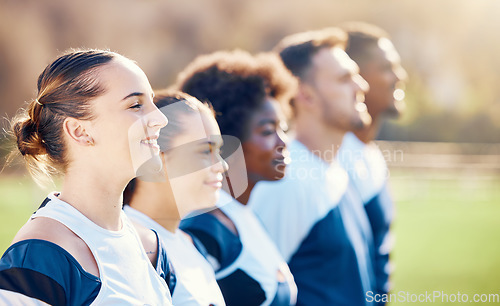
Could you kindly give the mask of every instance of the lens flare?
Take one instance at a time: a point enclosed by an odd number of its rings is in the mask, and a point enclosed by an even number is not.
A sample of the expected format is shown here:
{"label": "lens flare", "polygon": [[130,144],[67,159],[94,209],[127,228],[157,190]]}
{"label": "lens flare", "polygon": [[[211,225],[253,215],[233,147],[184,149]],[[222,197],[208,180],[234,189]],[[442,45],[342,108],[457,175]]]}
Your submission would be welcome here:
{"label": "lens flare", "polygon": [[355,108],[358,112],[363,113],[363,112],[367,112],[367,108],[365,103],[359,102],[357,104],[356,102]]}
{"label": "lens flare", "polygon": [[393,94],[393,96],[396,101],[400,101],[404,100],[405,96],[405,94],[404,90],[400,89],[396,89]]}

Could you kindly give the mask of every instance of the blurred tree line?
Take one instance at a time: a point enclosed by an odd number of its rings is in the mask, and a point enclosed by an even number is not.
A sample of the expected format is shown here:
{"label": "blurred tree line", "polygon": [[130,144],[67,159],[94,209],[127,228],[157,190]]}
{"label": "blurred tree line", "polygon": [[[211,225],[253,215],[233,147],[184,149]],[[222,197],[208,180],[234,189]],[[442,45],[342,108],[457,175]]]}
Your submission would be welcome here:
{"label": "blurred tree line", "polygon": [[[500,89],[498,85],[500,66],[500,17],[500,0],[406,0],[349,0],[254,0],[250,1],[236,0],[98,0],[76,1],[54,0],[0,0],[0,115],[10,119],[19,108],[36,96],[36,77],[49,62],[70,47],[106,48],[123,54],[137,61],[147,74],[154,88],[166,87],[174,81],[177,73],[198,55],[222,49],[242,48],[251,52],[268,51],[286,34],[336,25],[346,21],[358,20],[374,23],[388,31],[401,55],[403,64],[411,77],[406,89],[407,111],[403,117],[384,126],[380,135],[380,139],[393,140],[462,142],[500,142]],[[1,127],[6,128],[9,121],[2,119]]]}

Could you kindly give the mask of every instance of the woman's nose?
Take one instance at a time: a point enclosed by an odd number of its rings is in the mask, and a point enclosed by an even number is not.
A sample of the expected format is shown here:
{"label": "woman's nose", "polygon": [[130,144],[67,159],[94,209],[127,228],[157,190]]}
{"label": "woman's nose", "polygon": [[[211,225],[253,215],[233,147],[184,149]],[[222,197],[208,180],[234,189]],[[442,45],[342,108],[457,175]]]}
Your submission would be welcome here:
{"label": "woman's nose", "polygon": [[288,140],[288,138],[286,134],[282,131],[278,131],[277,134],[277,140],[276,147],[279,152],[284,151],[282,150],[286,149],[286,143]]}
{"label": "woman's nose", "polygon": [[150,127],[154,127],[161,128],[165,127],[168,123],[168,120],[166,116],[154,105],[153,104],[154,108],[147,116],[148,116],[148,120],[147,120],[149,128]]}
{"label": "woman's nose", "polygon": [[214,164],[213,169],[216,172],[220,172],[222,173],[228,171],[229,167],[228,163],[219,155],[218,156],[218,161]]}

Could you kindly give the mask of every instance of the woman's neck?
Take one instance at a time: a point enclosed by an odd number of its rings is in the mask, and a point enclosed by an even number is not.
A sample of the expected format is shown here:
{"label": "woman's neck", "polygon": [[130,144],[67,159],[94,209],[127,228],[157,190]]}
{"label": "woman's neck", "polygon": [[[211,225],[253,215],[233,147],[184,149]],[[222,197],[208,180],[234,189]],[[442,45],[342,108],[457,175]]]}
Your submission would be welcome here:
{"label": "woman's neck", "polygon": [[66,172],[63,182],[63,186],[59,198],[74,207],[93,222],[104,229],[116,231],[121,229],[122,226],[120,216],[122,208],[122,194],[126,181],[119,181],[111,176],[104,177],[100,174],[86,170],[74,168]]}
{"label": "woman's neck", "polygon": [[246,205],[248,202],[252,191],[256,184],[256,183],[254,180],[250,179],[248,181],[248,186],[246,190],[239,196],[236,198],[241,204]]}
{"label": "woman's neck", "polygon": [[137,179],[135,189],[130,201],[129,206],[146,215],[170,232],[175,233],[179,226],[181,219],[178,208],[176,204],[175,199],[168,182],[145,182]]}

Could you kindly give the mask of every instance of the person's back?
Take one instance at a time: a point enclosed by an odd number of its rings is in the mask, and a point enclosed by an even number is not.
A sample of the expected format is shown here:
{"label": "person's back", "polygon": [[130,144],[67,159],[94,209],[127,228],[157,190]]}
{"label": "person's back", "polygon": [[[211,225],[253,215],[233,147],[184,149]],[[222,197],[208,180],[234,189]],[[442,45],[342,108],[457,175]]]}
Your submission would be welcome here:
{"label": "person's back", "polygon": [[375,266],[377,278],[377,294],[386,294],[390,289],[389,277],[392,269],[389,260],[389,255],[392,249],[393,241],[390,231],[390,227],[394,217],[394,204],[388,188],[388,169],[382,153],[374,142],[383,121],[389,118],[397,118],[404,109],[404,100],[403,83],[406,78],[406,71],[402,68],[399,55],[386,32],[374,25],[357,22],[344,24],[348,37],[346,51],[360,67],[360,73],[371,86],[365,97],[365,103],[373,122],[364,128],[346,136],[341,149],[342,153],[340,160],[348,171],[357,191],[365,204],[365,209],[369,218],[374,237],[375,251]]}
{"label": "person's back", "polygon": [[377,281],[377,291],[373,294],[385,294],[390,290],[389,278],[392,268],[389,263],[389,255],[393,244],[393,240],[389,230],[394,217],[394,210],[393,203],[388,184],[388,170],[383,156],[379,149],[374,143],[366,144],[362,143],[353,133],[348,133],[345,138],[339,151],[339,160],[348,174],[356,193],[360,198],[362,202],[368,218],[373,236],[375,254],[374,265]]}

